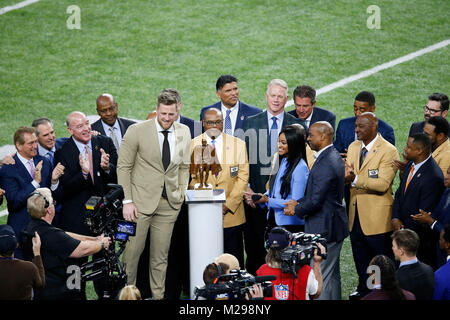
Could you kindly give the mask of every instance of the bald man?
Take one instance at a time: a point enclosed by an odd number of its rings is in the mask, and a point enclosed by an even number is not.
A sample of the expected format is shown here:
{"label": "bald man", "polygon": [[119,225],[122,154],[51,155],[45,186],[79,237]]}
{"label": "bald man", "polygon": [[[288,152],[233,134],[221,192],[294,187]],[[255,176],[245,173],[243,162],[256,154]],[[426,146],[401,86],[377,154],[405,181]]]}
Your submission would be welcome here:
{"label": "bald man", "polygon": [[[57,226],[65,231],[71,232],[83,235],[93,235],[85,222],[85,204],[91,196],[104,196],[107,192],[107,183],[117,183],[116,167],[118,155],[112,140],[108,137],[102,135],[92,136],[91,131],[91,126],[88,119],[84,113],[76,111],[69,114],[66,119],[67,128],[71,136],[55,154],[55,163],[59,162],[65,167],[64,172],[59,181],[62,188],[61,211]],[[94,284],[99,297],[104,296],[96,281]],[[87,258],[81,258],[77,263],[81,264],[87,261]]]}
{"label": "bald man", "polygon": [[108,93],[104,93],[97,98],[96,102],[97,108],[97,112],[100,117],[101,118],[92,124],[92,129],[101,133],[99,134],[105,135],[111,138],[118,152],[122,139],[126,132],[129,126],[135,123],[135,122],[127,119],[118,117],[118,105],[113,96]]}
{"label": "bald man", "polygon": [[356,292],[351,295],[352,299],[362,297],[369,293],[366,283],[368,277],[367,268],[373,257],[377,255],[383,255],[392,256],[390,233],[392,229],[391,224],[393,199],[392,192],[392,185],[398,169],[391,164],[395,160],[399,160],[399,156],[396,148],[378,133],[378,119],[374,113],[370,112],[361,113],[356,119],[355,128],[357,140],[350,144],[347,155],[345,181],[350,187],[349,218],[349,228],[354,260],[359,279],[359,283]]}
{"label": "bald man", "polygon": [[284,213],[288,215],[296,215],[305,220],[305,232],[309,233],[320,234],[327,239],[327,259],[322,261],[323,289],[319,299],[324,300],[341,300],[340,262],[339,258],[343,242],[348,234],[348,220],[345,208],[343,203],[345,166],[338,151],[333,147],[333,137],[334,131],[331,125],[325,121],[319,121],[310,126],[308,140],[312,150],[317,151],[315,155],[315,161],[311,169],[306,186],[305,196],[297,201],[293,200],[285,203],[286,207]]}

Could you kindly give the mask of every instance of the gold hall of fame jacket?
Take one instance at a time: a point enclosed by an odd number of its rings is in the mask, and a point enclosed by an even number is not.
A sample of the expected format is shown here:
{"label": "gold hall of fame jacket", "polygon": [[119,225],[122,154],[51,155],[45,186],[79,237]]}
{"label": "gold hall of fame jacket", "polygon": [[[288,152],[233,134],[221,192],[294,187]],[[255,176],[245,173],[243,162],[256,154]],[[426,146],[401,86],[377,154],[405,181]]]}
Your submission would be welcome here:
{"label": "gold hall of fame jacket", "polygon": [[357,206],[361,227],[365,235],[374,235],[388,232],[392,230],[391,223],[393,199],[392,192],[392,185],[396,175],[397,169],[393,167],[393,160],[399,160],[399,156],[396,148],[379,134],[378,137],[371,149],[367,154],[361,168],[359,166],[359,159],[362,146],[362,141],[356,140],[349,146],[346,161],[348,166],[353,164],[355,173],[358,177],[355,185],[351,184],[350,189],[349,224],[349,230],[351,231],[354,223],[356,206]]}

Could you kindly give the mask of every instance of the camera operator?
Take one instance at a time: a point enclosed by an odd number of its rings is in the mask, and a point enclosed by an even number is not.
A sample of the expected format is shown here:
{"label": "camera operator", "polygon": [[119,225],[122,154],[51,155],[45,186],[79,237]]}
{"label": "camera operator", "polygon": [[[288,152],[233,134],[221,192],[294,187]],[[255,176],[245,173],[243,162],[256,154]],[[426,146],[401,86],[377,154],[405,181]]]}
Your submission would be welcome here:
{"label": "camera operator", "polygon": [[[322,257],[317,254],[317,248],[314,252],[313,263],[313,268],[307,264],[301,267],[297,273],[297,278],[294,279],[294,275],[289,273],[283,273],[281,270],[281,251],[290,246],[291,240],[291,233],[282,227],[275,227],[270,231],[266,245],[268,252],[266,256],[266,264],[262,265],[257,271],[257,276],[274,275],[278,278],[272,281],[273,287],[273,293],[272,297],[266,297],[265,300],[304,300],[315,299],[319,297],[322,290],[323,280],[321,270],[321,265]],[[326,253],[325,249],[319,242],[318,245],[322,255]]]}
{"label": "camera operator", "polygon": [[18,242],[13,228],[9,225],[0,225],[0,300],[32,300],[32,288],[41,288],[45,286],[45,275],[40,252],[40,248],[41,244],[39,236],[36,233],[32,240],[33,244],[33,263],[14,258],[14,250],[18,247]]}
{"label": "camera operator", "polygon": [[[241,275],[238,259],[233,255],[225,253],[215,258],[213,263],[208,264],[205,268],[203,274],[203,279],[206,286],[204,288],[209,287],[211,292],[215,291],[219,295],[214,298],[220,300],[220,291],[224,287],[220,287],[221,284],[225,284],[227,283],[225,275],[237,272]],[[263,300],[264,296],[263,288],[260,283],[256,283],[249,287],[244,296],[240,297],[241,299],[250,300]],[[210,297],[198,295],[197,300],[208,300]],[[253,277],[245,271],[242,271],[242,277]],[[225,300],[230,298],[227,294]],[[241,278],[239,275],[237,278]]]}
{"label": "camera operator", "polygon": [[36,231],[41,239],[41,251],[42,259],[45,271],[46,285],[44,289],[35,291],[36,299],[42,300],[81,299],[79,288],[69,289],[67,285],[67,279],[72,274],[68,273],[68,267],[77,264],[70,258],[79,258],[89,256],[109,246],[111,240],[102,235],[97,237],[91,237],[68,232],[62,230],[51,225],[55,212],[51,191],[47,188],[39,188],[28,197],[27,206],[32,219],[25,230],[28,235],[34,235]]}

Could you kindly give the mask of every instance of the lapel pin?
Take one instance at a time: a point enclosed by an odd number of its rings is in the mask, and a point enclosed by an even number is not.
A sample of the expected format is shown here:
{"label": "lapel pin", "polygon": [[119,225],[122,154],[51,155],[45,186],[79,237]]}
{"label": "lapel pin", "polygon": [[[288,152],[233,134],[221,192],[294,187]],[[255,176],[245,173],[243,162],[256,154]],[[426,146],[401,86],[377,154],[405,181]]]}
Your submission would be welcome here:
{"label": "lapel pin", "polygon": [[419,179],[421,175],[421,174],[420,172],[417,176]]}

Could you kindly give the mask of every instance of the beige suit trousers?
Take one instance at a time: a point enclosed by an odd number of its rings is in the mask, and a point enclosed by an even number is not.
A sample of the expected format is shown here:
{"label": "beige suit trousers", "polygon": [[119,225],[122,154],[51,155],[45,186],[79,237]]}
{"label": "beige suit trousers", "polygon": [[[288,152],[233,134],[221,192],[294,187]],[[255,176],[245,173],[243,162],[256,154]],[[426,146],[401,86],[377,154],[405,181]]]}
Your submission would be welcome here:
{"label": "beige suit trousers", "polygon": [[150,228],[150,239],[149,272],[150,286],[154,300],[164,298],[166,270],[167,268],[168,255],[173,227],[178,215],[179,211],[172,208],[169,203],[165,198],[161,198],[155,211],[150,215],[139,213],[137,224],[136,236],[130,238],[126,246],[123,256],[123,261],[125,266],[128,279],[127,284],[136,284],[137,272],[139,259],[144,249],[148,231]]}

